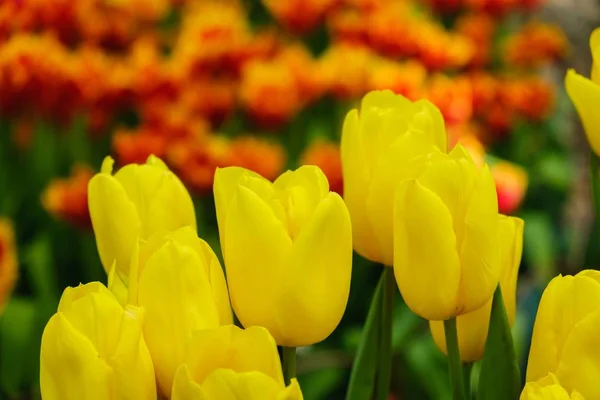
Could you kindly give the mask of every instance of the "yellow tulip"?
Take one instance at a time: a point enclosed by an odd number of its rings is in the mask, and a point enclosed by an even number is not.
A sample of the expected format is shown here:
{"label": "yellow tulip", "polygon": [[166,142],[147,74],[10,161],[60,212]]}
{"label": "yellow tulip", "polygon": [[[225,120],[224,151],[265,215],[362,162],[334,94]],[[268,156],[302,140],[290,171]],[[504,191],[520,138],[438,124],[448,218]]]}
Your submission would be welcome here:
{"label": "yellow tulip", "polygon": [[128,303],[145,308],[143,332],[155,365],[157,381],[163,394],[169,395],[176,370],[185,357],[187,341],[194,330],[212,328],[232,323],[232,316],[225,279],[218,259],[207,243],[198,238],[192,227],[185,227],[173,232],[158,232],[146,241],[141,241],[134,249],[131,263],[128,293]]}
{"label": "yellow tulip", "polygon": [[583,125],[588,141],[593,151],[600,156],[600,117],[596,111],[596,106],[600,100],[600,28],[596,28],[590,36],[590,46],[593,58],[591,76],[591,80],[580,75],[573,70],[568,70],[566,76],[565,81],[566,91],[574,105]]}
{"label": "yellow tulip", "polygon": [[395,95],[390,91],[376,91],[368,93],[363,99],[360,112],[356,109],[349,112],[345,119],[341,142],[341,152],[344,187],[344,198],[352,219],[354,249],[363,257],[389,266],[393,265],[393,201],[395,190],[402,181],[414,177],[419,169],[423,156],[435,151],[447,152],[447,139],[443,119],[438,109],[427,100],[421,100],[413,103],[400,95]]}
{"label": "yellow tulip", "polygon": [[493,178],[487,165],[480,170],[460,144],[449,154],[439,154],[431,159],[417,178],[403,182],[396,193],[394,212],[394,272],[401,293],[407,305],[417,314],[428,320],[444,320],[473,311],[482,306],[491,298],[499,280],[500,271],[497,197]]}
{"label": "yellow tulip", "polygon": [[600,328],[600,271],[585,270],[574,276],[558,276],[549,283],[542,296],[537,313],[534,327],[526,377],[528,383],[544,378],[549,372],[555,374],[563,387],[569,391],[578,390],[585,398],[592,399],[600,398]]}
{"label": "yellow tulip", "polygon": [[584,397],[578,392],[573,390],[570,396],[566,389],[560,385],[560,383],[554,374],[549,374],[538,381],[527,383],[520,397],[520,400],[584,400]]}
{"label": "yellow tulip", "polygon": [[147,239],[159,230],[175,230],[186,225],[196,229],[195,213],[191,197],[181,182],[166,166],[160,159],[150,155],[145,165],[130,164],[122,168],[113,176],[112,171],[114,161],[108,156],[104,161],[100,173],[96,174],[89,183],[88,200],[91,219],[101,260],[106,272],[109,273],[114,263],[121,278],[126,280],[129,275],[129,263],[133,248],[138,238]]}
{"label": "yellow tulip", "polygon": [[279,345],[293,347],[313,344],[326,338],[338,325],[346,306],[350,285],[352,254],[352,244],[350,218],[344,202],[338,194],[329,192],[328,180],[318,167],[306,166],[284,173],[273,184],[252,171],[234,167],[218,169],[215,175],[214,191],[218,223],[232,306],[243,326],[248,327],[256,325],[267,327]]}
{"label": "yellow tulip", "polygon": [[249,400],[301,400],[303,397],[296,379],[292,379],[289,386],[285,387],[279,358],[275,341],[265,328],[253,327],[244,330],[232,325],[210,330],[196,331],[188,343],[186,360],[179,368],[173,385],[172,400],[207,400],[211,399],[228,400],[242,399]]}
{"label": "yellow tulip", "polygon": [[42,337],[40,381],[42,397],[46,400],[78,400],[82,399],[97,400],[115,399],[123,400],[156,399],[156,388],[154,370],[151,358],[142,334],[143,311],[133,306],[122,307],[111,293],[100,282],[93,282],[78,287],[65,289],[60,301],[57,313],[48,321]]}
{"label": "yellow tulip", "polygon": [[[523,221],[518,218],[500,215],[498,227],[499,233],[501,269],[500,281],[505,307],[510,325],[514,323],[516,304],[516,288],[518,273],[522,252],[523,230]],[[492,298],[481,307],[469,313],[464,314],[457,317],[457,323],[458,339],[461,359],[465,362],[474,362],[482,358],[487,338],[492,302]],[[446,346],[443,322],[439,321],[430,321],[430,327],[435,342],[442,351],[446,354]]]}

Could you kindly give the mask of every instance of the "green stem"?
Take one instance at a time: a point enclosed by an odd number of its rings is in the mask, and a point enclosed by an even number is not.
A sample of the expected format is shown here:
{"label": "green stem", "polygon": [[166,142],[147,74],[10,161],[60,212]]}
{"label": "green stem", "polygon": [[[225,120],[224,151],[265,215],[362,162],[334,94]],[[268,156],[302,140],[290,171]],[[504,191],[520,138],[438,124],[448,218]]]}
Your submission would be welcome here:
{"label": "green stem", "polygon": [[296,377],[296,347],[282,347],[282,366],[285,383],[287,385],[289,385],[292,379]]}
{"label": "green stem", "polygon": [[596,218],[595,224],[598,231],[598,236],[595,240],[600,241],[600,192],[599,169],[599,159],[597,155],[592,151],[590,155],[590,183]]}
{"label": "green stem", "polygon": [[449,372],[452,390],[452,396],[453,400],[465,400],[465,396],[463,374],[458,343],[458,339],[456,322],[456,318],[452,318],[444,321],[445,336],[448,358],[448,362]]}
{"label": "green stem", "polygon": [[384,266],[383,279],[382,320],[380,334],[379,359],[379,370],[377,378],[376,400],[384,400],[388,398],[390,389],[392,358],[392,338],[393,316],[395,285],[396,284],[394,275],[393,268]]}
{"label": "green stem", "polygon": [[472,396],[471,387],[471,379],[473,364],[471,363],[466,363],[468,364],[464,364],[463,368],[464,376],[464,386],[467,400],[470,400]]}

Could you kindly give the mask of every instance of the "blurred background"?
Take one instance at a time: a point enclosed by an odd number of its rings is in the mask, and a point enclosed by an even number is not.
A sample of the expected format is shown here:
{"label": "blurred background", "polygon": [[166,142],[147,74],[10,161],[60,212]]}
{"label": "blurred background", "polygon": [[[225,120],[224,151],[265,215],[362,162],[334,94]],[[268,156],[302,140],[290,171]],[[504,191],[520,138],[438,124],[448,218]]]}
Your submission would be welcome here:
{"label": "blurred background", "polygon": [[[452,143],[462,142],[479,162],[488,161],[496,181],[501,212],[525,219],[526,227],[514,336],[523,372],[525,367],[532,326],[541,292],[551,277],[598,265],[600,258],[588,184],[588,146],[562,86],[567,66],[587,75],[591,60],[587,41],[591,30],[600,24],[600,2],[591,0],[61,0],[0,0],[0,399],[38,399],[39,349],[42,329],[55,308],[64,287],[94,280],[107,281],[95,248],[87,206],[87,183],[109,153],[119,165],[144,162],[151,153],[163,158],[193,193],[200,234],[220,253],[211,184],[215,168],[234,165],[253,169],[269,179],[305,163],[322,167],[333,191],[344,192],[338,147],[344,115],[370,90],[388,89],[412,99],[427,98],[441,109]],[[329,339],[318,345],[299,350],[298,375],[306,400],[342,399],[360,334],[381,267],[355,256],[351,294],[343,322]],[[434,346],[426,322],[410,312],[397,294],[394,324],[393,399],[447,399],[450,392],[444,355]]]}

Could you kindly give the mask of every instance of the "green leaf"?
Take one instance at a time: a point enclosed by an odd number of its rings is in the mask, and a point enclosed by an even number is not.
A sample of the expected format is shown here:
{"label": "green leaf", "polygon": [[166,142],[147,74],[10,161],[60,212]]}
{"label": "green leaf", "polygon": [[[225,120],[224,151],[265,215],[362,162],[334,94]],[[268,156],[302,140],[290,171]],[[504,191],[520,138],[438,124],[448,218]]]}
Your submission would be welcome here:
{"label": "green leaf", "polygon": [[518,399],[520,394],[520,378],[519,369],[514,348],[512,335],[505,309],[500,286],[499,285],[494,293],[488,333],[479,379],[477,400],[511,400]]}
{"label": "green leaf", "polygon": [[0,385],[9,395],[16,396],[22,388],[35,386],[38,378],[37,369],[37,360],[39,356],[39,341],[37,330],[38,323],[36,307],[33,301],[25,298],[14,298],[7,304],[0,321],[0,368]]}
{"label": "green leaf", "polygon": [[542,213],[532,212],[521,215],[525,222],[524,239],[524,257],[528,263],[533,269],[538,282],[544,286],[556,275],[557,244],[551,220],[549,216]]}
{"label": "green leaf", "polygon": [[381,319],[383,288],[383,281],[385,274],[382,274],[372,299],[361,339],[353,364],[348,388],[346,396],[346,400],[371,400],[374,389],[377,366]]}
{"label": "green leaf", "polygon": [[56,281],[56,274],[52,257],[51,239],[48,234],[42,234],[28,247],[25,250],[23,258],[24,265],[31,281],[35,295],[40,299],[41,304],[46,304],[53,309],[58,301],[59,296],[58,289],[58,285]]}

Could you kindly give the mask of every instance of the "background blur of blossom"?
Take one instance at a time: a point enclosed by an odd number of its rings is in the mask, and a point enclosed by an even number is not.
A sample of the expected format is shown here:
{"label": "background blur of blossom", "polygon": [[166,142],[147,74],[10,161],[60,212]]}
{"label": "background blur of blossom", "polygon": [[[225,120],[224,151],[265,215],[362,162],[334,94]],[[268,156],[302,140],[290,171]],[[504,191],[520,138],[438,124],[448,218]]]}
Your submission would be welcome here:
{"label": "background blur of blossom", "polygon": [[[269,179],[302,164],[318,164],[329,178],[331,190],[343,192],[338,142],[344,115],[369,90],[388,89],[412,99],[427,98],[440,107],[453,143],[462,142],[478,161],[490,163],[497,186],[500,211],[525,218],[526,226],[518,315],[514,330],[520,360],[525,363],[531,327],[542,287],[556,274],[596,265],[600,259],[597,246],[588,246],[590,209],[584,167],[587,151],[561,84],[565,65],[573,65],[585,74],[586,39],[598,20],[592,1],[555,0],[0,0],[0,217],[0,340],[0,399],[37,398],[39,343],[43,326],[55,309],[63,287],[85,281],[106,280],[97,256],[87,208],[87,183],[108,153],[120,164],[143,162],[152,153],[164,159],[194,194],[200,234],[219,252],[212,191],[214,169],[234,165],[253,169]],[[326,342],[299,352],[298,374],[306,400],[342,398],[349,371],[378,271],[356,256],[348,309],[338,330]],[[397,398],[444,399],[449,394],[445,359],[431,341],[426,324],[398,301],[395,317],[393,390]]]}

